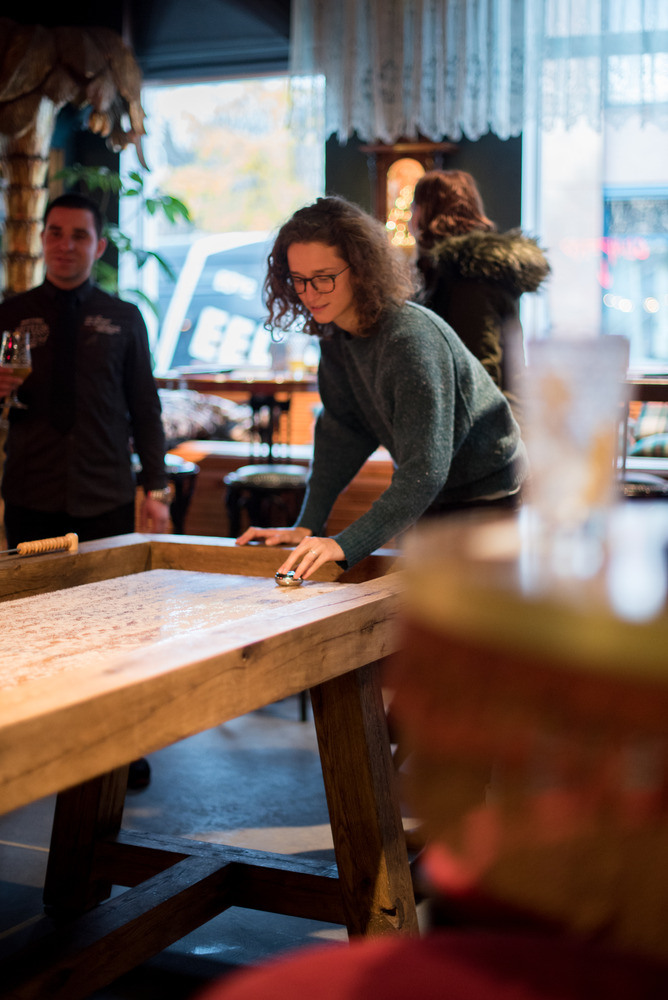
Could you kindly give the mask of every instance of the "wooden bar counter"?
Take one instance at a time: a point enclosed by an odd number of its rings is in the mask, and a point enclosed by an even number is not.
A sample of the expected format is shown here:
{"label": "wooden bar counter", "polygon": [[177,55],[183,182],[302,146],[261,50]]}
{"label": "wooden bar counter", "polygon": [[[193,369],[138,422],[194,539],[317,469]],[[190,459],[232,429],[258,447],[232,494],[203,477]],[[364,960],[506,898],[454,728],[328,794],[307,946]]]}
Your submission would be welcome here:
{"label": "wooden bar counter", "polygon": [[[82,999],[232,905],[343,923],[352,935],[417,931],[416,912],[376,662],[396,650],[400,584],[393,552],[378,552],[346,575],[335,568],[296,589],[277,587],[273,578],[280,553],[260,546],[236,547],[231,539],[133,535],[82,544],[77,552],[19,558],[5,556],[0,566],[0,811],[5,812],[58,792],[44,896],[47,915],[22,938],[2,942],[0,973],[3,997]],[[310,689],[335,848],[336,866],[200,842],[124,833],[120,828],[129,761],[304,689]],[[112,885],[131,887],[110,900]]]}

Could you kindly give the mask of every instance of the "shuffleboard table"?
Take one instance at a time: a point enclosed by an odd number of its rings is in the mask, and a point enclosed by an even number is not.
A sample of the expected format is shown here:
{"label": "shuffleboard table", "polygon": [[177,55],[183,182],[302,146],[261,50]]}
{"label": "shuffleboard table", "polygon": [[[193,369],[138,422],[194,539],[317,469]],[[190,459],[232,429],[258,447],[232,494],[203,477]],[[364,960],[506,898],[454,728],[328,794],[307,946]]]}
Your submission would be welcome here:
{"label": "shuffleboard table", "polygon": [[[401,587],[395,552],[378,552],[347,574],[333,567],[297,588],[278,587],[273,579],[280,553],[260,545],[239,548],[228,538],[134,534],[82,544],[77,551],[27,557],[4,556],[0,568],[0,813],[57,793],[44,896],[45,916],[25,939],[13,935],[0,952],[0,976],[4,997],[81,999],[233,905],[345,924],[351,935],[416,932],[417,918],[381,693],[379,661],[396,650]],[[336,865],[231,847],[122,831],[121,824],[129,761],[302,690],[310,690],[334,842]],[[112,897],[112,886],[129,887]]]}

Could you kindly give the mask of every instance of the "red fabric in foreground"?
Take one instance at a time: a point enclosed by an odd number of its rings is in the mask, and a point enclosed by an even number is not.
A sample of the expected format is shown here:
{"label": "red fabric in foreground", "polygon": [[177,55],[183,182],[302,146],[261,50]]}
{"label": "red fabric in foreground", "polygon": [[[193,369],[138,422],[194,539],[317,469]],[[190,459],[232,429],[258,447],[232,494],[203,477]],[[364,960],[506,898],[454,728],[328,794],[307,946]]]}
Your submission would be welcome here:
{"label": "red fabric in foreground", "polygon": [[305,997],[320,1000],[405,1000],[412,997],[421,1000],[664,1000],[668,995],[668,966],[586,945],[568,938],[536,934],[434,931],[421,938],[398,937],[355,940],[350,943],[308,947],[284,957],[267,961],[263,965],[231,974],[203,993],[197,1000],[300,1000]]}

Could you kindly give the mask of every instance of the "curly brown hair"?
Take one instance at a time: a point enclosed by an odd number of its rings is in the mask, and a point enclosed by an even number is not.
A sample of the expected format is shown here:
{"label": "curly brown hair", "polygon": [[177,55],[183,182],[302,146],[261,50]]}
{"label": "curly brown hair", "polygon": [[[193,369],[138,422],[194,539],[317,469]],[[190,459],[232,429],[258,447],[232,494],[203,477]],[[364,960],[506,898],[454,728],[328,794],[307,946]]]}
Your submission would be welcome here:
{"label": "curly brown hair", "polygon": [[268,258],[268,271],[264,286],[265,301],[269,313],[266,327],[285,332],[299,320],[303,320],[305,333],[320,335],[323,330],[304,305],[290,283],[287,251],[293,243],[320,243],[335,249],[350,268],[350,279],[360,326],[355,335],[367,336],[372,333],[385,310],[405,303],[415,292],[409,264],[400,251],[390,245],[385,227],[358,206],[339,196],[320,197],[314,203],[298,210],[280,229]]}
{"label": "curly brown hair", "polygon": [[435,170],[426,172],[418,181],[414,189],[413,203],[419,210],[416,222],[416,240],[420,251],[427,251],[436,243],[449,236],[462,234],[475,230],[495,231],[496,227],[485,214],[482,198],[472,175],[462,170]]}

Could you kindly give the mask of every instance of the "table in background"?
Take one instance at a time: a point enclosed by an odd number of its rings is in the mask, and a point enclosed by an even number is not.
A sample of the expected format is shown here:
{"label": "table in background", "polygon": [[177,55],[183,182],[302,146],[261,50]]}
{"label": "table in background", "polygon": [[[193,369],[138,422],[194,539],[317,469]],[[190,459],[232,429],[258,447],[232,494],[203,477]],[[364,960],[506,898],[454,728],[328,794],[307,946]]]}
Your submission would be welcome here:
{"label": "table in background", "polygon": [[[416,931],[415,905],[376,662],[395,650],[399,581],[392,552],[376,554],[345,576],[332,566],[315,582],[292,591],[274,585],[276,553],[261,546],[237,547],[230,540],[133,535],[82,544],[78,552],[8,559],[0,567],[0,615],[8,615],[16,598],[55,594],[75,586],[128,578],[158,570],[220,575],[234,603],[231,621],[115,654],[111,662],[88,658],[51,676],[29,678],[4,690],[0,711],[0,809],[8,811],[58,792],[44,897],[50,915],[27,931],[27,943],[4,940],[0,974],[5,997],[82,999],[232,905],[343,923],[352,934]],[[306,689],[310,689],[335,848],[336,866],[195,841],[137,835],[120,831],[129,760]],[[93,634],[84,597],[75,601],[83,630]],[[112,884],[132,887],[109,901]],[[78,635],[75,627],[71,656],[76,659]],[[159,630],[161,615],[152,616]]]}
{"label": "table in background", "polygon": [[627,378],[626,383],[631,401],[646,402],[668,402],[668,376],[650,375],[641,375],[630,372]]}
{"label": "table in background", "polygon": [[[174,389],[187,389],[205,393],[236,396],[242,394],[253,412],[253,424],[256,440],[267,447],[267,459],[273,461],[273,449],[277,439],[281,417],[284,413],[288,422],[286,443],[291,444],[291,411],[292,397],[296,394],[317,392],[318,387],[316,374],[305,370],[298,375],[250,369],[242,369],[226,373],[166,373],[155,380],[159,388]],[[262,418],[262,410],[267,410],[268,418],[264,422]]]}
{"label": "table in background", "polygon": [[624,492],[626,496],[633,496],[653,498],[665,497],[665,458],[661,455],[628,455],[629,433],[629,420],[637,418],[644,404],[668,404],[668,376],[637,373],[630,370],[626,379],[627,399],[624,416],[621,464],[621,477],[625,481]]}

